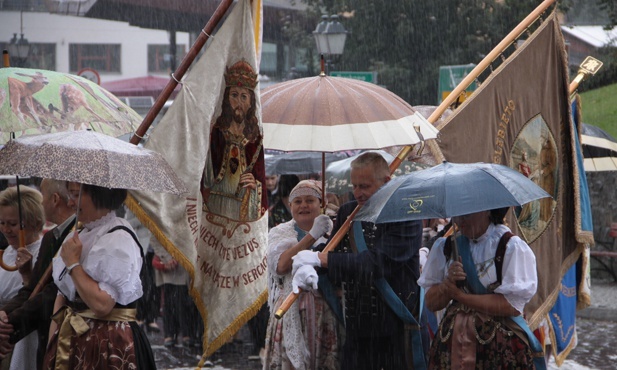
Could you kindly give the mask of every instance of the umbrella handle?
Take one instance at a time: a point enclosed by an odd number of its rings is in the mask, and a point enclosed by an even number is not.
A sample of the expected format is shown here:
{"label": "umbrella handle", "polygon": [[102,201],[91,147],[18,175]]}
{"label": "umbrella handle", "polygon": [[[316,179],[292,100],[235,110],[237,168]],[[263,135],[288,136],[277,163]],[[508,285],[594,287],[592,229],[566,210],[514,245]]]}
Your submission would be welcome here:
{"label": "umbrella handle", "polygon": [[[358,211],[359,211],[361,207],[359,204],[348,217],[345,221],[341,226],[337,232],[330,240],[327,244],[322,253],[327,253],[333,250],[341,241],[347,233],[351,227],[351,223]],[[295,293],[291,292],[281,304],[280,308],[275,312],[275,316],[277,319],[281,319],[298,297],[299,293]],[[300,293],[302,290],[300,288]]]}
{"label": "umbrella handle", "polygon": [[[18,270],[18,266],[10,266],[5,264],[3,260],[3,256],[4,250],[0,250],[0,267],[5,270],[8,271],[14,271]],[[25,230],[20,228],[19,233],[19,245],[18,249],[23,248],[25,248]]]}

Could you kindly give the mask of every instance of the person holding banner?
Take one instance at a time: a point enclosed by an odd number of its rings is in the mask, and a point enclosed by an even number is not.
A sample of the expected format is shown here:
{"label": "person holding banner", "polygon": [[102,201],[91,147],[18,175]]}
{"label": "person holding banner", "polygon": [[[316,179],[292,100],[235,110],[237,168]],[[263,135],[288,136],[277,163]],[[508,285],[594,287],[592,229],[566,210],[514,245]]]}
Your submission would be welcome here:
{"label": "person holding banner", "polygon": [[[428,333],[424,327],[419,331],[417,325],[407,325],[402,319],[412,315],[417,318],[420,311],[419,289],[417,282],[419,275],[419,252],[422,242],[422,224],[419,220],[392,223],[374,224],[367,222],[353,222],[348,234],[334,252],[320,253],[302,250],[294,259],[295,279],[304,280],[298,273],[305,265],[326,268],[328,277],[334,285],[342,287],[345,301],[345,340],[341,365],[342,370],[361,369],[407,369],[424,362],[424,352],[428,349],[413,339],[416,334],[425,336],[424,342],[428,344]],[[379,154],[374,152],[365,152],[351,163],[351,179],[355,201],[349,202],[340,207],[332,235],[334,235],[356,207],[364,205],[373,194],[391,178],[387,161]],[[385,298],[380,287],[395,293]]]}
{"label": "person holding banner", "polygon": [[83,229],[76,231],[67,237],[53,261],[53,279],[59,291],[54,306],[53,320],[50,326],[50,338],[42,369],[155,369],[156,367],[148,339],[136,321],[136,305],[143,292],[140,274],[143,261],[143,253],[136,236],[128,221],[116,216],[114,210],[121,206],[127,195],[126,189],[113,189],[91,185],[68,182],[69,206],[76,209],[79,222],[83,223]]}
{"label": "person holding banner", "polygon": [[289,202],[293,219],[270,229],[267,257],[268,265],[268,303],[272,314],[268,323],[264,369],[339,369],[339,325],[334,314],[317,288],[317,276],[312,266],[306,266],[300,271],[295,271],[295,275],[314,274],[312,285],[316,290],[302,292],[296,302],[282,319],[275,318],[274,314],[282,302],[293,291],[298,293],[298,281],[292,278],[292,259],[299,251],[312,249],[316,246],[326,242],[324,235],[332,229],[332,222],[328,216],[320,214],[320,206],[323,195],[320,182],[312,180],[302,180],[294,187],[289,196]]}
{"label": "person holding banner", "polygon": [[426,301],[428,309],[435,311],[446,308],[446,312],[434,337],[429,354],[429,369],[472,368],[495,369],[501,368],[516,369],[539,369],[544,361],[540,348],[536,347],[532,350],[534,344],[538,344],[522,316],[524,308],[536,291],[538,282],[535,256],[530,247],[520,238],[512,234],[503,221],[509,207],[454,217],[453,221],[459,228],[461,234],[454,243],[451,237],[438,239],[432,249],[418,283],[426,289]]}

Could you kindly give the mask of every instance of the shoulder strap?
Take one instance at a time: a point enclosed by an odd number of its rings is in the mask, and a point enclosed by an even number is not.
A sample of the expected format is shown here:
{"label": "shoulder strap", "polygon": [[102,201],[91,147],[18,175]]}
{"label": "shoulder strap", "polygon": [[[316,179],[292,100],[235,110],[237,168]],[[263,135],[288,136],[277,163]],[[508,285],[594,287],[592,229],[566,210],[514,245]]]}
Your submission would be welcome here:
{"label": "shoulder strap", "polygon": [[501,237],[496,251],[495,258],[495,265],[498,285],[500,285],[502,281],[502,272],[503,262],[507,245],[510,239],[514,235],[510,232],[506,232]]}
{"label": "shoulder strap", "polygon": [[143,252],[143,248],[134,232],[130,229],[127,227],[123,225],[119,225],[110,229],[107,233],[111,233],[117,230],[123,230],[129,233],[132,237],[138,246],[139,248],[140,254],[143,260],[145,260]]}

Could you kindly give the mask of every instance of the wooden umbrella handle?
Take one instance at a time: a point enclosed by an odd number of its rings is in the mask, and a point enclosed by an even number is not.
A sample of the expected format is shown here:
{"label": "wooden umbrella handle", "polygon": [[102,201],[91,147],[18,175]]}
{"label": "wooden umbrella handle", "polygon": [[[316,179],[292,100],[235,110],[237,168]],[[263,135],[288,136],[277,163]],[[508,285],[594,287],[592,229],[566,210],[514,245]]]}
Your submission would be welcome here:
{"label": "wooden umbrella handle", "polygon": [[[16,266],[10,266],[5,264],[3,260],[3,256],[4,250],[0,250],[0,267],[5,270],[8,271],[17,271],[18,269],[19,268],[15,265]],[[18,249],[23,248],[25,248],[25,230],[20,228],[19,233],[19,244]]]}

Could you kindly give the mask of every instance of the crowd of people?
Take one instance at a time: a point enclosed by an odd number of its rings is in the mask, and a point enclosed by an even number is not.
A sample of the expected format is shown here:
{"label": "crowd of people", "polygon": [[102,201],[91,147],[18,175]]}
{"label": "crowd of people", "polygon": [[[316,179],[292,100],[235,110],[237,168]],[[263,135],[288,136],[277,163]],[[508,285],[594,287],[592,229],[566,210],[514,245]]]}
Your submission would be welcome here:
{"label": "crowd of people", "polygon": [[[321,182],[292,175],[267,176],[266,185],[269,206],[268,279],[268,301],[248,325],[264,369],[411,369],[423,365],[433,369],[466,368],[541,368],[534,339],[521,314],[538,287],[534,255],[529,246],[503,223],[508,208],[484,211],[443,220],[408,221],[390,223],[346,222],[356,207],[364,205],[379,188],[391,179],[387,162],[378,153],[364,153],[351,163],[352,201],[339,206],[337,197],[324,192]],[[130,212],[119,218],[127,191],[43,178],[38,190],[25,186],[10,187],[0,192],[0,230],[5,240],[0,273],[0,355],[3,369],[71,369],[116,368],[155,369],[156,365],[146,332],[163,332],[165,346],[201,347],[202,321],[188,292],[189,274],[143,227]],[[299,296],[284,316],[275,317],[283,302],[292,292]],[[443,236],[451,227],[458,231],[452,236]],[[50,265],[52,273],[48,280],[45,276]],[[44,233],[45,220],[52,227]],[[163,329],[157,325],[162,315]]]}

